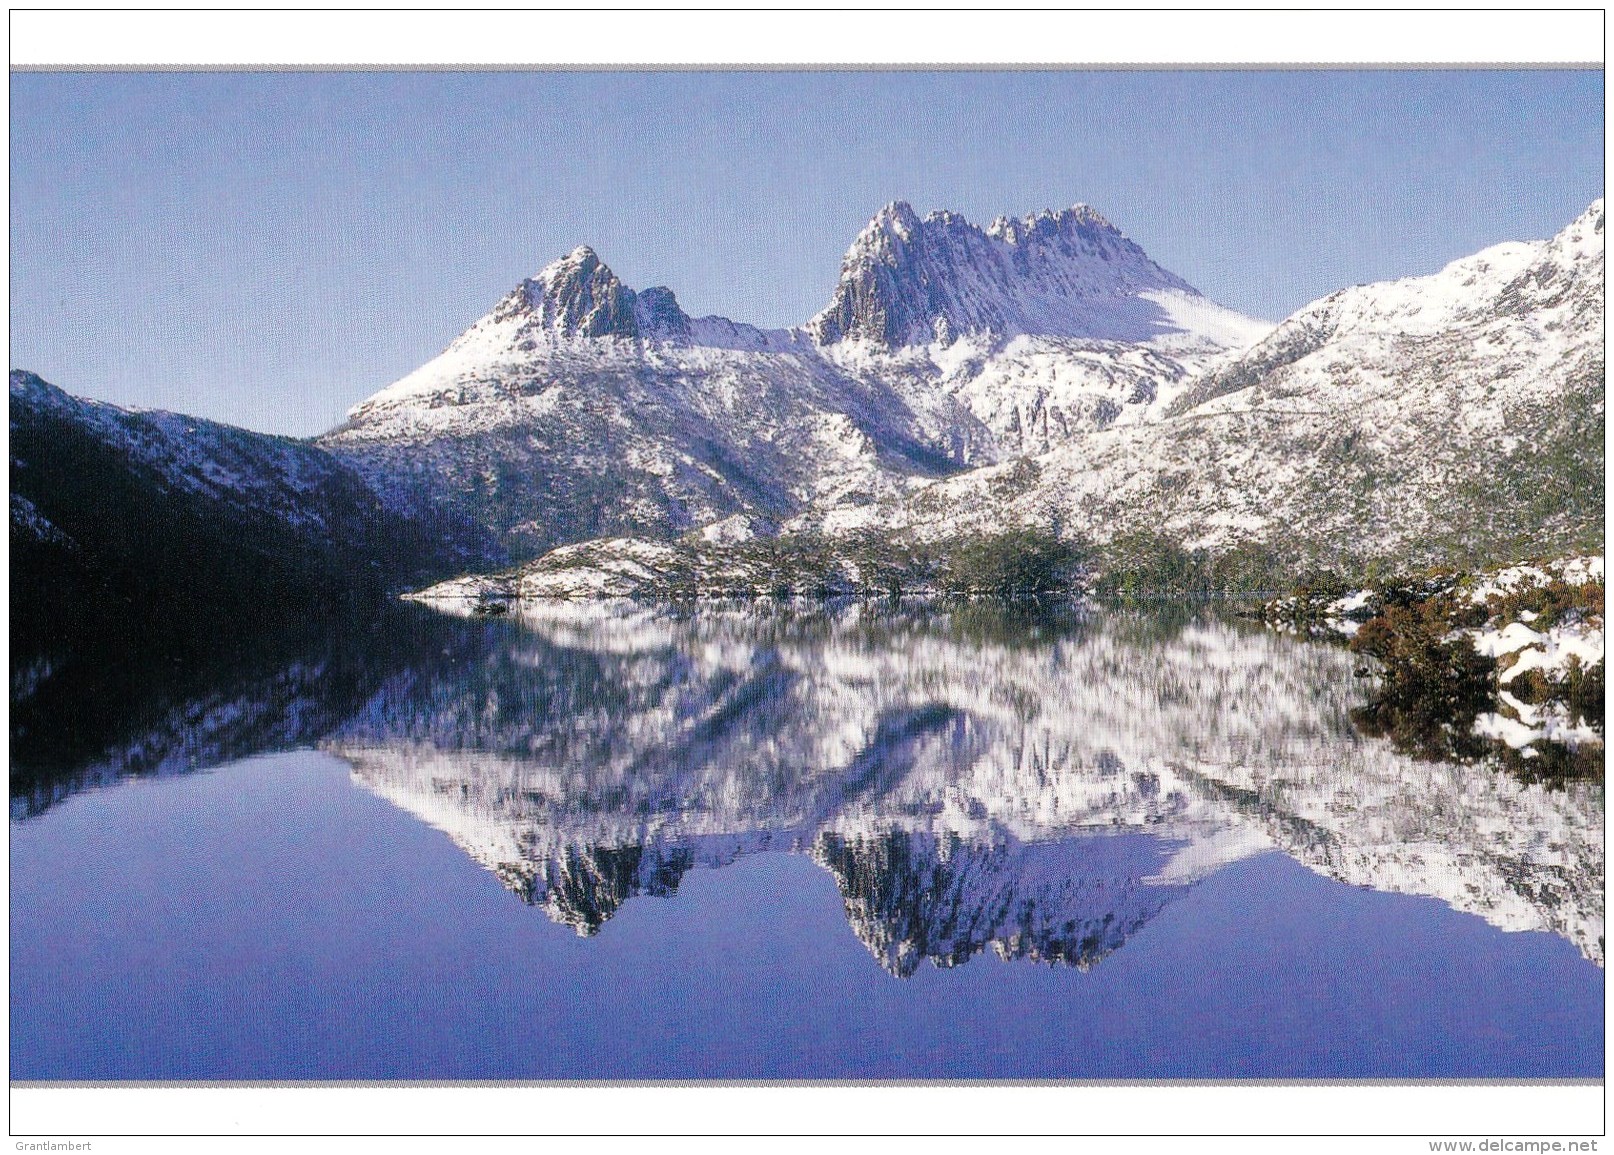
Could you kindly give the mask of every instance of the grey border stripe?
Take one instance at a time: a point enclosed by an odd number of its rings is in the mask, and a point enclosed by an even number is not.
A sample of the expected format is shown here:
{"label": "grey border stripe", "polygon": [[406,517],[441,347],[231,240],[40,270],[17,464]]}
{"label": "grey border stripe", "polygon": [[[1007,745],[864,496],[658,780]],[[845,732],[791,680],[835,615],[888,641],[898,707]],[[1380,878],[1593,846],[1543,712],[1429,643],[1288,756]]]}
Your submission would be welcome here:
{"label": "grey border stripe", "polygon": [[1602,61],[1526,62],[1476,61],[1472,62],[1222,63],[1164,62],[1158,63],[1025,63],[983,64],[979,62],[944,63],[798,64],[656,64],[634,63],[564,64],[374,64],[112,64],[10,65],[12,73],[325,73],[329,72],[424,73],[655,73],[785,73],[948,72],[971,73],[1010,72],[1106,72],[1445,71],[1604,71]]}
{"label": "grey border stripe", "polygon": [[729,1087],[781,1088],[944,1087],[1037,1087],[1060,1088],[1095,1087],[1337,1087],[1344,1088],[1393,1087],[1478,1086],[1603,1087],[1603,1078],[1496,1077],[1468,1079],[1452,1078],[1274,1079],[1111,1079],[851,1080],[847,1079],[623,1080],[478,1080],[456,1081],[414,1080],[332,1080],[56,1081],[16,1080],[8,1084],[13,1090],[158,1089],[296,1089],[515,1088],[578,1089],[609,1088],[671,1089]]}

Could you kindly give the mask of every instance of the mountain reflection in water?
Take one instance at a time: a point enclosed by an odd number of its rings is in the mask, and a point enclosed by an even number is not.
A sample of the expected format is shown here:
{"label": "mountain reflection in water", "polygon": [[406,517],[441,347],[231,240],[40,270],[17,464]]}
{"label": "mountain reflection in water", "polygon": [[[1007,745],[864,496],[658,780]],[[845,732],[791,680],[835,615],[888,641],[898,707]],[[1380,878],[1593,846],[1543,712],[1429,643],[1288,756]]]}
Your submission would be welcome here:
{"label": "mountain reflection in water", "polygon": [[371,632],[363,661],[344,648],[213,684],[201,699],[179,691],[71,768],[50,769],[50,743],[13,736],[13,817],[26,817],[76,789],[142,770],[191,767],[267,746],[314,743],[349,762],[356,782],[442,831],[524,900],[584,935],[595,934],[630,897],[673,895],[686,872],[770,849],[801,852],[835,876],[851,927],[887,972],[907,977],[925,960],[953,967],[989,948],[1003,958],[1091,967],[1202,878],[1249,855],[1277,849],[1323,876],[1380,890],[1431,896],[1507,930],[1551,930],[1603,963],[1603,800],[1601,783],[1526,784],[1489,761],[1461,765],[1416,760],[1354,729],[1349,712],[1366,698],[1351,655],[1180,606],[1138,612],[1004,606],[647,606],[630,603],[545,603],[493,620],[418,612]]}
{"label": "mountain reflection in water", "polygon": [[498,645],[472,662],[396,675],[323,745],[352,764],[357,781],[442,830],[522,897],[585,934],[594,932],[628,896],[672,893],[684,871],[764,849],[800,850],[834,874],[856,933],[891,973],[910,974],[922,958],[953,966],[989,946],[1002,956],[1089,965],[1112,951],[1194,881],[1237,859],[1274,847],[1324,875],[1375,889],[1433,896],[1509,930],[1552,930],[1602,962],[1602,789],[1583,782],[1555,791],[1524,784],[1495,767],[1418,762],[1354,731],[1348,713],[1364,694],[1350,654],[1195,614],[1044,612],[1002,606],[678,609],[558,603],[523,607]]}

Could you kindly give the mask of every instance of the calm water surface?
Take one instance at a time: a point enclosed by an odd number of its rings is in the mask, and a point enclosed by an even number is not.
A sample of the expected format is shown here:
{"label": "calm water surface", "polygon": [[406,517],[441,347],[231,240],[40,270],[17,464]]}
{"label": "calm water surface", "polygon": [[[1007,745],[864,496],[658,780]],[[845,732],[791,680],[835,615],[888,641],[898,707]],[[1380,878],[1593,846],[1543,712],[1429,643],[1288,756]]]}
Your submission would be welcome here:
{"label": "calm water surface", "polygon": [[18,663],[12,686],[11,1055],[13,1079],[780,1079],[1590,1077],[1602,1076],[1603,798],[1601,784],[1532,785],[1494,765],[1418,761],[1356,731],[1348,714],[1367,697],[1351,654],[1176,606],[1148,612],[868,606],[657,609],[627,605],[535,607],[512,619],[480,620],[411,609],[347,634],[257,640],[158,664],[63,656]]}

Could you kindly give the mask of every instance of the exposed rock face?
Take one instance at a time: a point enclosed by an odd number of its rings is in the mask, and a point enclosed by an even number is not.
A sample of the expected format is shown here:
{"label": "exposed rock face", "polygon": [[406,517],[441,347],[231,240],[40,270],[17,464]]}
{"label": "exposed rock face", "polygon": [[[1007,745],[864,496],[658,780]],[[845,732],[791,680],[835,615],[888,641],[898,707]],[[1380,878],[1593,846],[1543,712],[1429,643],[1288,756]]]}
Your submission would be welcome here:
{"label": "exposed rock face", "polygon": [[683,311],[671,289],[663,287],[652,287],[638,294],[635,300],[635,323],[640,333],[649,338],[667,342],[688,341],[692,335],[692,319]]}
{"label": "exposed rock face", "polygon": [[[522,508],[542,507],[586,482],[567,480],[581,444],[627,437],[640,449],[590,463],[590,479],[620,477],[624,461],[660,461],[586,516],[533,531],[536,548],[595,526],[600,537],[661,537],[733,518],[827,533],[904,530],[922,538],[953,538],[1015,524],[1058,527],[1100,542],[1157,533],[1191,548],[1264,547],[1286,567],[1503,563],[1525,556],[1599,549],[1603,501],[1603,207],[1600,201],[1549,242],[1501,244],[1429,276],[1347,289],[1316,302],[1271,330],[1220,309],[1154,263],[1095,212],[1081,207],[978,228],[950,212],[920,217],[900,202],[881,211],[852,247],[830,307],[802,331],[766,334],[713,319],[688,321],[669,292],[635,297],[637,343],[613,337],[611,349],[636,348],[638,383],[676,363],[680,393],[653,428],[644,420],[657,406],[638,400],[603,428],[564,426],[565,444],[547,441],[528,418],[510,416],[510,435],[552,448],[532,470],[561,469],[522,491]],[[419,426],[418,397],[400,385],[355,412],[357,430],[336,437],[362,461],[391,436],[417,458],[463,462],[466,446],[392,428],[407,408]],[[711,403],[713,367],[724,357],[727,395],[768,417],[742,419],[734,408],[667,450],[683,409]],[[596,356],[578,390],[591,395],[613,376]]]}
{"label": "exposed rock face", "polygon": [[494,870],[502,882],[526,902],[543,908],[550,918],[586,937],[596,934],[626,901],[635,896],[668,897],[675,893],[680,879],[695,862],[694,854],[686,848],[661,853],[659,847],[634,845],[569,848],[558,860],[499,864]]}
{"label": "exposed rock face", "polygon": [[1252,854],[1281,851],[1313,871],[1353,885],[1436,898],[1506,930],[1555,932],[1599,964],[1603,957],[1604,803],[1601,782],[1571,781],[1558,790],[1511,774],[1502,760],[1457,765],[1418,759],[1357,731],[1349,712],[1368,697],[1349,652],[1194,613],[1043,612],[1008,606],[712,606],[702,610],[598,602],[537,604],[494,618],[408,612],[376,629],[312,629],[291,648],[264,635],[197,672],[160,662],[109,698],[106,679],[33,661],[13,671],[13,819],[25,820],[75,792],[133,775],[184,774],[263,751],[319,745],[349,762],[357,782],[443,831],[515,894],[581,934],[594,934],[633,897],[673,895],[688,871],[771,850],[806,854],[833,875],[852,926],[880,965],[901,976],[930,961],[955,966],[989,949],[1001,957],[1091,967],[1206,876]]}
{"label": "exposed rock face", "polygon": [[[978,227],[948,211],[920,216],[900,202],[881,210],[852,246],[829,308],[802,328],[771,331],[685,312],[670,289],[631,290],[588,248],[579,248],[519,285],[432,361],[353,409],[350,421],[310,446],[189,421],[190,448],[170,453],[184,492],[236,527],[264,517],[263,541],[279,533],[386,549],[374,526],[406,527],[425,571],[445,557],[482,573],[594,539],[744,536],[753,531],[898,534],[949,540],[1020,525],[1108,542],[1160,535],[1188,549],[1269,551],[1283,566],[1476,565],[1600,549],[1603,508],[1603,208],[1601,200],[1550,242],[1501,244],[1427,276],[1339,291],[1272,328],[1211,303],[1086,206]],[[11,508],[19,542],[49,552],[81,539],[23,479]],[[13,387],[13,410],[66,413],[66,403]],[[317,523],[340,504],[352,532]]]}
{"label": "exposed rock face", "polygon": [[540,341],[613,338],[628,341],[643,339],[676,343],[691,338],[691,318],[681,309],[671,288],[653,287],[637,293],[623,284],[592,249],[582,245],[532,278],[522,282],[493,308],[491,320],[510,324],[512,342],[530,352]]}
{"label": "exposed rock face", "polygon": [[1169,846],[1148,835],[1103,833],[1044,842],[971,842],[950,833],[934,834],[892,829],[869,835],[823,834],[812,849],[812,857],[835,875],[853,930],[888,973],[907,979],[927,960],[941,967],[960,966],[989,947],[1003,960],[1059,964],[1086,970],[1120,948],[1159,911],[1188,890],[1187,883],[1163,884],[1152,877],[1170,858]]}
{"label": "exposed rock face", "polygon": [[1159,335],[1167,323],[1167,312],[1142,297],[1151,290],[1198,298],[1197,290],[1151,261],[1143,251],[1093,209],[1084,205],[1016,220],[1000,218],[984,231],[953,212],[935,212],[921,220],[905,202],[894,202],[878,213],[849,249],[830,306],[807,325],[816,340],[826,345],[852,339],[890,348],[952,342],[965,337],[998,341],[1021,335],[1143,342]]}
{"label": "exposed rock face", "polygon": [[514,335],[519,339],[532,339],[540,335],[593,338],[614,337],[633,339],[639,335],[634,296],[590,248],[582,245],[541,272],[538,277],[524,281],[494,309],[495,319],[519,319]]}

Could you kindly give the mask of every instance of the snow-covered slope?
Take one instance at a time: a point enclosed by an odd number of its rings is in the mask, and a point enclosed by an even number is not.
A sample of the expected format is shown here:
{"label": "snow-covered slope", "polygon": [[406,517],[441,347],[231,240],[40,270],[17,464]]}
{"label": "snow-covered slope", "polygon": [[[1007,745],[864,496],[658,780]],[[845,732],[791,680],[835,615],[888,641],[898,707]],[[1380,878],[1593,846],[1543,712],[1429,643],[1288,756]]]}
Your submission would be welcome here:
{"label": "snow-covered slope", "polygon": [[583,247],[523,282],[431,362],[353,409],[349,422],[321,442],[360,470],[399,508],[435,510],[488,527],[516,557],[613,531],[666,537],[744,510],[769,515],[884,494],[908,475],[934,476],[960,466],[938,439],[928,438],[900,398],[878,381],[852,381],[824,360],[801,332],[767,332],[715,318],[690,319],[669,289],[630,290],[589,250]]}
{"label": "snow-covered slope", "polygon": [[829,529],[896,523],[938,536],[1020,521],[1046,525],[1050,518],[1101,541],[1129,532],[1163,533],[1188,545],[1222,548],[1241,542],[1266,542],[1301,558],[1502,559],[1594,546],[1602,522],[1604,383],[1603,206],[1601,200],[1549,242],[1499,245],[1428,276],[1343,290],[1299,311],[1247,352],[1211,367],[1182,389],[1158,422],[1124,424],[1076,437],[1038,459],[1035,483],[1006,487],[1007,467],[983,469],[924,487],[901,502],[818,518]]}
{"label": "snow-covered slope", "polygon": [[902,497],[910,478],[929,478],[1059,444],[1070,436],[1160,411],[1196,367],[1265,333],[1267,326],[1218,307],[1154,263],[1095,212],[1084,207],[978,228],[947,212],[919,220],[906,204],[883,209],[854,244],[830,307],[801,329],[761,330],[717,317],[691,318],[666,287],[634,292],[589,249],[579,248],[522,283],[433,360],[362,403],[321,443],[354,465],[398,508],[471,521],[494,532],[517,558],[597,535],[671,536],[740,513],[768,518]]}

